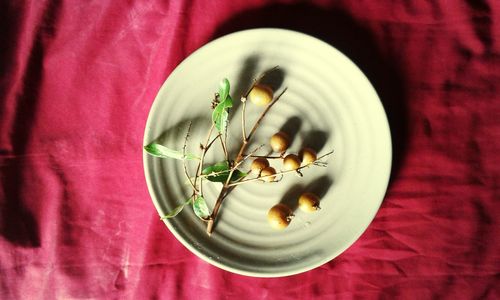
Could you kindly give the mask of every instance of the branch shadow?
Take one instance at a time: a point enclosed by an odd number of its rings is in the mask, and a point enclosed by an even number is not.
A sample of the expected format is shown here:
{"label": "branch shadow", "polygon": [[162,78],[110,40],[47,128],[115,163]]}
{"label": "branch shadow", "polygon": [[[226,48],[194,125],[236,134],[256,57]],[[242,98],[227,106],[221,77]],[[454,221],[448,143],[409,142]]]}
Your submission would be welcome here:
{"label": "branch shadow", "polygon": [[[246,58],[235,82],[232,93],[234,98],[232,110],[233,112],[238,111],[238,109],[241,104],[240,97],[245,94],[247,90],[251,85],[253,79],[256,75],[257,70],[259,61],[259,57],[257,55],[253,55]],[[229,119],[231,120],[235,117],[234,113],[229,114]]]}
{"label": "branch shadow", "polygon": [[267,27],[289,29],[305,33],[318,38],[328,43],[347,55],[367,76],[377,92],[385,109],[391,130],[393,149],[393,161],[391,177],[391,181],[397,176],[404,158],[408,142],[407,137],[408,126],[407,121],[407,112],[405,84],[398,67],[391,58],[384,56],[372,32],[346,12],[332,8],[322,8],[306,3],[300,3],[291,5],[273,4],[263,7],[244,11],[233,16],[221,24],[213,34],[213,39],[233,32],[247,29]]}

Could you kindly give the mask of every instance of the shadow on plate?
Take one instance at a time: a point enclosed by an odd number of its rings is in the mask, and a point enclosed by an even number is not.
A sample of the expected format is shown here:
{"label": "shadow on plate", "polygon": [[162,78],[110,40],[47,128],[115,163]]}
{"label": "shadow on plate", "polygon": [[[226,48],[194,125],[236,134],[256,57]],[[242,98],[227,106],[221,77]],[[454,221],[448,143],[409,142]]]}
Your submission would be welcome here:
{"label": "shadow on plate", "polygon": [[233,32],[247,29],[269,27],[294,30],[314,36],[328,43],[347,55],[364,73],[369,79],[378,93],[387,114],[391,130],[393,146],[393,161],[391,178],[396,178],[404,158],[408,141],[407,136],[408,127],[407,120],[407,109],[405,93],[405,83],[397,66],[393,59],[382,54],[380,47],[380,41],[376,41],[372,32],[360,22],[344,11],[332,8],[322,8],[308,3],[300,3],[291,5],[275,4],[241,12],[234,15],[219,26],[213,34],[214,39]]}

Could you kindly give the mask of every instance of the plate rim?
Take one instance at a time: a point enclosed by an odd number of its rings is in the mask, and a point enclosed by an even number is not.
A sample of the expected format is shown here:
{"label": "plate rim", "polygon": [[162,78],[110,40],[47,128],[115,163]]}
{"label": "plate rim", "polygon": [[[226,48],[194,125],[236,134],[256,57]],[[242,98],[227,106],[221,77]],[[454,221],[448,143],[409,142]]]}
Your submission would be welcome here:
{"label": "plate rim", "polygon": [[[280,32],[284,34],[300,36],[314,40],[336,52],[349,62],[352,66],[358,70],[368,84],[377,100],[383,114],[383,126],[387,135],[388,164],[386,173],[384,177],[384,191],[381,198],[369,219],[366,226],[351,236],[351,238],[341,247],[327,255],[321,260],[313,264],[287,271],[268,272],[264,273],[255,271],[248,271],[232,267],[212,259],[200,251],[185,239],[177,232],[168,219],[162,221],[176,239],[193,254],[204,261],[216,267],[229,272],[250,277],[267,278],[275,278],[296,275],[313,270],[331,261],[356,243],[373,221],[377,214],[387,194],[392,169],[393,159],[393,145],[391,129],[389,123],[387,113],[381,99],[372,83],[360,67],[345,54],[330,44],[315,36],[299,31],[281,28],[266,27],[241,30],[227,34],[209,41],[194,51],[182,60],[167,76],[165,80],[156,94],[149,110],[145,126],[142,148],[149,142],[146,138],[151,127],[151,116],[158,102],[159,95],[166,85],[168,80],[182,69],[182,66],[190,62],[190,58],[216,42],[220,42],[238,35],[242,35],[257,32],[261,32],[265,34]],[[153,187],[150,177],[148,164],[149,155],[143,149],[143,168],[149,194],[157,213],[163,213],[158,200],[154,195],[152,191]]]}

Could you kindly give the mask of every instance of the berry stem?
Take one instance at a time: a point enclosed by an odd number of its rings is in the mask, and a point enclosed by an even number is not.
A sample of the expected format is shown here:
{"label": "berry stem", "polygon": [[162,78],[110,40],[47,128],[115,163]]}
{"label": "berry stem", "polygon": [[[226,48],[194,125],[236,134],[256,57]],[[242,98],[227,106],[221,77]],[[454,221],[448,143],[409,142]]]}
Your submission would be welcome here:
{"label": "berry stem", "polygon": [[312,165],[323,165],[327,163],[323,162],[320,162],[319,160],[333,153],[333,151],[331,151],[312,162],[293,170],[281,171],[271,175],[261,176],[254,178],[249,179],[231,183],[227,186],[231,187],[256,181],[262,180],[269,177],[274,177],[280,175],[284,175],[292,173],[296,173],[303,169]]}
{"label": "berry stem", "polygon": [[[210,139],[215,125],[213,122],[208,132],[205,143],[202,147],[202,152],[201,154],[199,163],[198,163],[196,175],[194,181],[194,186],[196,186],[198,178],[200,177],[205,156],[206,153],[211,146],[218,137],[215,137],[211,142]],[[200,189],[199,194],[203,196],[203,185],[200,178]]]}
{"label": "berry stem", "polygon": [[243,158],[243,154],[249,142],[262,121],[268,112],[275,103],[280,99],[282,95],[286,92],[287,88],[284,88],[282,92],[270,102],[257,120],[250,132],[246,138],[243,139],[247,142],[243,142],[242,144],[236,159],[235,161],[237,162],[241,160]]}
{"label": "berry stem", "polygon": [[[185,159],[183,159],[183,165],[184,173],[193,189],[193,190],[196,194],[198,191],[198,190],[192,180],[187,169],[187,164]],[[183,157],[187,156],[186,155],[187,142],[189,137],[192,124],[192,122],[189,122],[189,123],[186,135],[184,140],[183,151]]]}

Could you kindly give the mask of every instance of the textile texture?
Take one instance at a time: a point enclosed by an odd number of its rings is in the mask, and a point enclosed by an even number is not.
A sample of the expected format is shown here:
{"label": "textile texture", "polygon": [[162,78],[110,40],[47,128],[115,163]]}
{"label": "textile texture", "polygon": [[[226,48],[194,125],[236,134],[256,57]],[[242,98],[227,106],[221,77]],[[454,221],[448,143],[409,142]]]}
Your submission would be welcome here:
{"label": "textile texture", "polygon": [[[0,16],[0,299],[358,299],[500,299],[500,2],[495,0],[375,1],[277,1],[259,0],[207,1],[199,0],[77,1],[44,0],[38,1],[1,1]],[[386,197],[372,224],[355,244],[331,262],[301,275],[270,279],[240,276],[218,269],[196,257],[178,242],[159,219],[146,187],[142,162],[142,140],[147,116],[157,91],[174,68],[192,52],[217,37],[240,30],[261,27],[279,27],[305,32],[326,41],[350,57],[366,74],[379,94],[389,118],[394,146],[394,166]]]}

